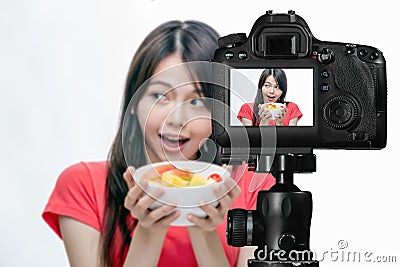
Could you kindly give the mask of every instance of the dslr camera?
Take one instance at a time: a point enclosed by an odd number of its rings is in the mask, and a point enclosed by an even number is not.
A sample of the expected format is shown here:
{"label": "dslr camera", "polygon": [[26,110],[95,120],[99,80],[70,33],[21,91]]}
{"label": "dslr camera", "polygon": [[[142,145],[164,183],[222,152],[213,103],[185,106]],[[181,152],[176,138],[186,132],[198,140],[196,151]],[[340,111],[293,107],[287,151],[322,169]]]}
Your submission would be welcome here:
{"label": "dslr camera", "polygon": [[[213,98],[224,105],[215,104],[212,109],[213,123],[213,138],[221,148],[222,162],[233,165],[247,162],[249,170],[272,173],[276,179],[276,183],[269,191],[259,191],[256,210],[233,209],[228,212],[227,233],[228,244],[232,246],[257,246],[253,259],[249,259],[248,266],[318,266],[309,247],[309,238],[312,208],[311,192],[301,191],[293,182],[293,173],[312,172],[316,171],[314,149],[383,149],[386,145],[386,127],[387,93],[385,60],[381,51],[371,46],[348,43],[321,41],[314,37],[305,20],[293,11],[283,14],[268,11],[256,20],[248,37],[242,32],[219,38],[219,48],[215,51],[213,62],[220,63],[213,67]],[[284,104],[285,116],[294,116],[294,123],[274,123],[263,126],[260,119],[262,104]],[[270,93],[263,92],[263,86],[267,84],[266,76],[279,72],[284,75],[274,77],[269,87]],[[273,101],[278,97],[277,88],[284,95],[284,99]]]}
{"label": "dslr camera", "polygon": [[257,19],[248,37],[243,33],[233,34],[219,38],[219,47],[215,52],[213,61],[224,64],[226,68],[214,68],[213,74],[216,84],[224,86],[215,86],[213,97],[229,106],[231,111],[218,106],[213,111],[213,119],[218,122],[213,125],[213,137],[222,148],[240,147],[241,143],[229,142],[233,137],[243,133],[240,129],[243,125],[236,119],[240,106],[248,102],[254,102],[260,75],[266,69],[282,69],[286,72],[287,80],[286,100],[297,104],[303,115],[296,127],[247,127],[246,132],[252,148],[261,147],[261,134],[276,131],[276,147],[301,147],[347,149],[380,149],[386,146],[386,103],[387,93],[385,60],[380,50],[371,46],[346,43],[320,41],[314,37],[304,19],[291,10],[286,14],[277,14],[270,11]]}

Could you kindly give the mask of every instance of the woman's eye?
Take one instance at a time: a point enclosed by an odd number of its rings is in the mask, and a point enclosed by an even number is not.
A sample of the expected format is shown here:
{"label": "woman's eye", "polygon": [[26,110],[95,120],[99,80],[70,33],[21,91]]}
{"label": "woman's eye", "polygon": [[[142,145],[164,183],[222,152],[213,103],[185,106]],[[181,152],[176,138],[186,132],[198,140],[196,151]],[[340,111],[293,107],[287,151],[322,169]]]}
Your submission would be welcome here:
{"label": "woman's eye", "polygon": [[167,99],[167,98],[165,94],[159,93],[155,92],[157,93],[153,93],[152,96],[158,101],[168,100]]}
{"label": "woman's eye", "polygon": [[189,102],[193,105],[197,107],[205,107],[206,105],[205,106],[205,101],[203,99],[199,98],[194,98],[196,99],[193,99]]}

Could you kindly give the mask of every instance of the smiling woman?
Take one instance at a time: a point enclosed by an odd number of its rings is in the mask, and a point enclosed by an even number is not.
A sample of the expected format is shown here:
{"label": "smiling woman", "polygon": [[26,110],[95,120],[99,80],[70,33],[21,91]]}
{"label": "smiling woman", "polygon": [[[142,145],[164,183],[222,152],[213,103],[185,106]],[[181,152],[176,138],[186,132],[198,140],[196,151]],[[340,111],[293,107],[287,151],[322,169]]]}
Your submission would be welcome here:
{"label": "smiling woman", "polygon": [[[186,72],[183,65],[178,65],[183,62],[178,54],[174,53],[163,59],[157,67],[154,72],[158,74],[151,78],[146,90],[137,107],[136,111],[140,126],[143,131],[146,145],[146,151],[148,162],[154,162],[170,160],[196,159],[198,150],[202,145],[204,141],[211,135],[211,112],[205,103],[206,99],[205,94],[198,88],[199,84],[190,81],[194,79],[185,75]],[[171,72],[179,72],[181,75],[171,75]],[[171,66],[179,66],[171,69]]]}
{"label": "smiling woman", "polygon": [[[247,103],[242,105],[238,113],[237,118],[241,121],[244,126],[296,126],[299,120],[303,115],[295,102],[286,102],[287,86],[287,77],[285,71],[282,69],[264,69],[259,78],[257,92],[253,103]],[[279,103],[284,104],[281,112],[274,115],[265,103]]]}
{"label": "smiling woman", "polygon": [[[110,151],[108,160],[103,162],[82,162],[68,168],[62,173],[43,213],[43,218],[63,240],[71,266],[97,267],[102,266],[194,266],[247,266],[247,257],[251,255],[252,248],[237,248],[228,246],[225,237],[226,221],[225,216],[229,208],[237,208],[254,209],[258,191],[272,186],[274,179],[262,179],[256,191],[248,189],[253,176],[242,178],[243,172],[236,171],[235,181],[229,176],[221,183],[229,191],[224,193],[221,187],[213,192],[218,200],[218,205],[204,204],[198,203],[206,217],[198,217],[194,214],[188,214],[186,219],[193,225],[188,227],[170,226],[181,215],[175,205],[167,204],[151,209],[153,203],[163,195],[163,191],[152,192],[151,196],[145,193],[149,185],[146,180],[135,183],[133,176],[135,169],[148,164],[171,160],[204,160],[203,152],[208,151],[207,140],[211,133],[210,105],[206,99],[211,97],[211,86],[205,83],[195,82],[202,74],[198,69],[186,67],[190,61],[209,61],[217,47],[218,34],[208,25],[195,21],[170,21],[159,26],[146,37],[133,58],[129,71],[123,98],[119,128]],[[216,154],[211,154],[207,162],[215,162],[219,159]]]}

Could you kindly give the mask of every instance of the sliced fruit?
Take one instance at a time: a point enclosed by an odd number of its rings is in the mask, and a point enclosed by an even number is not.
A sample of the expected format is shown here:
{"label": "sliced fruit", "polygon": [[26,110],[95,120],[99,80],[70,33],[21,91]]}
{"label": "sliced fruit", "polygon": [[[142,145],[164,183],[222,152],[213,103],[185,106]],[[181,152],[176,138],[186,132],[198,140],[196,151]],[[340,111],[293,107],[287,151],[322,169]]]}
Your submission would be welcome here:
{"label": "sliced fruit", "polygon": [[162,165],[154,167],[155,171],[159,173],[160,174],[165,173],[163,172],[169,171],[177,168],[174,165],[170,164],[164,164],[166,165]]}
{"label": "sliced fruit", "polygon": [[192,177],[191,182],[190,180],[189,186],[199,186],[206,185],[208,183],[207,179],[202,176],[195,174]]}
{"label": "sliced fruit", "polygon": [[163,182],[162,180],[162,185],[171,187],[172,186],[184,187],[188,185],[188,182],[175,175],[169,174],[164,174],[166,173],[162,174]]}
{"label": "sliced fruit", "polygon": [[268,104],[268,109],[273,110],[279,109],[279,106],[278,106],[274,104]]}
{"label": "sliced fruit", "polygon": [[177,169],[172,169],[167,171],[163,173],[166,174],[171,174],[179,177],[184,180],[189,181],[192,179],[193,173],[187,170]]}
{"label": "sliced fruit", "polygon": [[216,173],[212,173],[214,174],[211,174],[208,178],[215,180],[216,182],[220,182],[222,181],[222,177],[218,174]]}
{"label": "sliced fruit", "polygon": [[143,178],[147,179],[151,179],[156,176],[160,176],[165,172],[175,169],[177,168],[174,165],[170,164],[165,164],[163,165],[157,166],[149,169],[143,176]]}
{"label": "sliced fruit", "polygon": [[147,180],[153,182],[161,183],[162,179],[162,177],[160,176],[157,176],[153,177]]}

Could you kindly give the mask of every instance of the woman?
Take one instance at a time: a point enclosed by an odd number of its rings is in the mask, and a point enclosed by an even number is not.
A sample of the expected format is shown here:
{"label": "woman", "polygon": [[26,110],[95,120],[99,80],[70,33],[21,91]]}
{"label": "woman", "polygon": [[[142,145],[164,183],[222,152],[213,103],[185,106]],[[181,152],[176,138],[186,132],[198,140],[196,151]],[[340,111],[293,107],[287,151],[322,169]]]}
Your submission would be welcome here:
{"label": "woman", "polygon": [[[281,69],[265,69],[262,73],[259,79],[257,93],[254,102],[242,105],[237,117],[242,122],[244,126],[296,126],[298,121],[303,116],[296,103],[290,102],[285,102],[285,98],[287,91],[287,78],[285,72]],[[272,115],[269,109],[264,104],[266,103],[284,103],[285,105],[281,113],[274,117]]]}
{"label": "woman", "polygon": [[[132,175],[137,167],[166,160],[199,159],[199,146],[207,152],[205,141],[211,134],[210,108],[207,102],[207,97],[211,97],[210,86],[194,82],[180,82],[193,80],[193,72],[183,66],[175,76],[165,71],[187,62],[211,59],[217,44],[218,33],[206,24],[194,21],[181,22],[172,20],[159,26],[147,36],[136,52],[130,67],[123,98],[121,118],[118,131],[112,146],[108,162],[82,162],[68,168],[60,175],[57,184],[43,213],[43,218],[63,240],[71,266],[247,266],[247,258],[251,257],[251,251],[247,248],[234,248],[227,245],[225,239],[225,216],[228,209],[233,207],[254,208],[257,191],[241,190],[249,188],[250,180],[239,178],[237,187],[232,179],[228,179],[226,186],[233,189],[226,194],[219,196],[219,206],[205,205],[201,207],[208,217],[200,218],[192,215],[187,218],[194,225],[189,227],[176,227],[170,225],[180,214],[173,205],[166,204],[162,207],[150,210],[149,207],[162,192],[150,196],[144,193],[148,183],[135,184]],[[273,179],[264,179],[257,188],[267,189],[274,183]]]}

